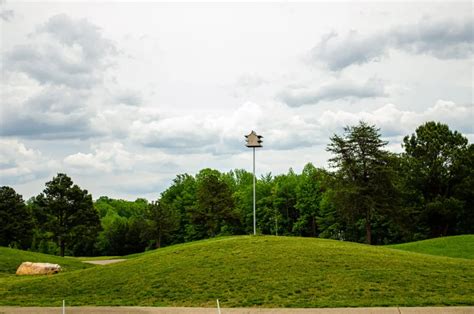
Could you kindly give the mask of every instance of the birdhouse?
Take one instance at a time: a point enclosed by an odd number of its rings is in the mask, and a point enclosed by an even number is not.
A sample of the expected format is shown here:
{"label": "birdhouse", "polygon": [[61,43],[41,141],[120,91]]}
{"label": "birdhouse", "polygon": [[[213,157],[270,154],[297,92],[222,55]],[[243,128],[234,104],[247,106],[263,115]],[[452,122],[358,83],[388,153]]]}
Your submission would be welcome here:
{"label": "birdhouse", "polygon": [[263,136],[258,135],[254,132],[256,131],[250,131],[252,132],[248,135],[245,135],[247,144],[245,145],[248,147],[262,147],[262,140]]}

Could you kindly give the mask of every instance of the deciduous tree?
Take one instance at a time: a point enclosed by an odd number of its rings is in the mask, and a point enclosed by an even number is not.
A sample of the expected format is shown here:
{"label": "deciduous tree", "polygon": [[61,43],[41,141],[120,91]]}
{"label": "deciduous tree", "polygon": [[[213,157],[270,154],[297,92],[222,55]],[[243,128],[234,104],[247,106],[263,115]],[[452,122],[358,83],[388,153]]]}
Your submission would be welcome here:
{"label": "deciduous tree", "polygon": [[[460,217],[458,213],[470,211],[465,206],[469,206],[469,196],[465,194],[471,185],[471,191],[473,170],[468,164],[472,164],[472,146],[463,135],[456,131],[451,131],[447,125],[432,121],[419,126],[411,136],[406,136],[403,141],[404,153],[404,172],[408,189],[420,192],[422,197],[417,199],[418,204],[414,204],[419,210],[419,222],[430,230],[429,237],[445,235],[453,233]],[[460,185],[464,188],[459,189]]]}
{"label": "deciduous tree", "polygon": [[318,230],[317,222],[316,222],[322,195],[322,179],[323,175],[322,170],[318,169],[312,164],[308,163],[304,168],[301,175],[299,176],[298,183],[296,190],[297,201],[295,207],[299,211],[299,216],[292,229],[299,235],[304,236],[310,236],[314,237],[317,236]]}

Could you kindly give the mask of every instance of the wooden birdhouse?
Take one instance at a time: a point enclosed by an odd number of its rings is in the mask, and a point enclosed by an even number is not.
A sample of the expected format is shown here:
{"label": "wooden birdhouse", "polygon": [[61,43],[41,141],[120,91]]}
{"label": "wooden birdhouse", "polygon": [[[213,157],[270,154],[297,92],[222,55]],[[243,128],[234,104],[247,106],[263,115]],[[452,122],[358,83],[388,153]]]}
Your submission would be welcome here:
{"label": "wooden birdhouse", "polygon": [[247,144],[245,145],[248,147],[262,147],[262,140],[263,136],[257,135],[255,131],[252,130],[250,134],[249,135],[245,135]]}

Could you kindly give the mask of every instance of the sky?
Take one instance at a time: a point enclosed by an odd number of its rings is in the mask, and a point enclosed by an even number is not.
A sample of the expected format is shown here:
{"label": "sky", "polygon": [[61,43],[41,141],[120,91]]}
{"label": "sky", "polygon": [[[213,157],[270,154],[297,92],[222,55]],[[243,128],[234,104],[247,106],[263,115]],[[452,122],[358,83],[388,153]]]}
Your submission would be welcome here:
{"label": "sky", "polygon": [[256,175],[286,173],[291,167],[299,173],[307,162],[327,169],[329,154],[326,149],[332,135],[342,133],[345,126],[365,121],[378,127],[390,151],[402,152],[401,140],[426,121],[439,121],[462,133],[472,142],[474,138],[473,62],[474,46],[472,2],[435,1],[409,2],[249,2],[132,2],[50,1],[46,2],[0,1],[0,185],[11,186],[26,199],[42,192],[46,183],[58,173],[66,173],[82,188],[88,190],[95,199],[101,196],[133,200],[140,197],[155,201],[179,173],[194,174],[206,167],[225,172],[235,169],[252,170],[252,150],[245,147],[245,135],[254,130],[264,138],[263,146],[256,151]]}

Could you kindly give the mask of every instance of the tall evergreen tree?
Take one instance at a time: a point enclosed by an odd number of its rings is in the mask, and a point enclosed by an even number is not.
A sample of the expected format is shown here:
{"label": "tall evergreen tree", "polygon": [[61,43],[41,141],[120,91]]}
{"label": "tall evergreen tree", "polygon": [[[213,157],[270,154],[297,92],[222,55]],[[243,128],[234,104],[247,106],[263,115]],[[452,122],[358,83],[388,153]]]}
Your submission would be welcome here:
{"label": "tall evergreen tree", "polygon": [[150,222],[149,230],[151,235],[155,241],[155,248],[161,248],[163,241],[163,239],[168,237],[179,228],[180,216],[178,211],[174,211],[168,203],[157,201],[150,204],[148,208],[147,217]]}
{"label": "tall evergreen tree", "polygon": [[337,169],[335,184],[333,188],[335,204],[353,224],[362,221],[365,226],[365,239],[367,243],[372,244],[372,226],[375,216],[382,211],[389,209],[392,205],[394,188],[391,180],[389,162],[389,153],[382,148],[388,143],[381,139],[381,135],[376,127],[361,121],[357,126],[349,126],[344,128],[344,136],[334,135],[326,149],[334,155],[330,160],[331,165]]}
{"label": "tall evergreen tree", "polygon": [[[53,237],[57,239],[60,250],[60,255],[64,257],[66,246],[72,250],[75,246],[79,245],[81,254],[85,253],[82,248],[89,243],[94,243],[100,228],[100,222],[98,213],[93,206],[92,197],[87,190],[82,190],[78,185],[73,185],[73,181],[65,174],[60,173],[46,184],[45,191],[36,197],[35,202],[44,217],[43,221],[45,222],[42,227],[44,231],[51,232]],[[88,246],[89,251],[93,246]]]}
{"label": "tall evergreen tree", "polygon": [[189,210],[190,220],[192,223],[192,229],[190,231],[196,239],[215,236],[220,233],[222,227],[228,224],[238,223],[238,218],[235,213],[233,200],[231,190],[225,181],[221,179],[219,171],[208,169],[203,169],[196,177],[197,186],[196,187],[196,205]]}
{"label": "tall evergreen tree", "polygon": [[13,188],[6,186],[1,186],[0,191],[0,246],[13,246],[21,248],[27,248],[31,243],[33,221],[30,213],[29,213],[21,195],[17,194]]}

